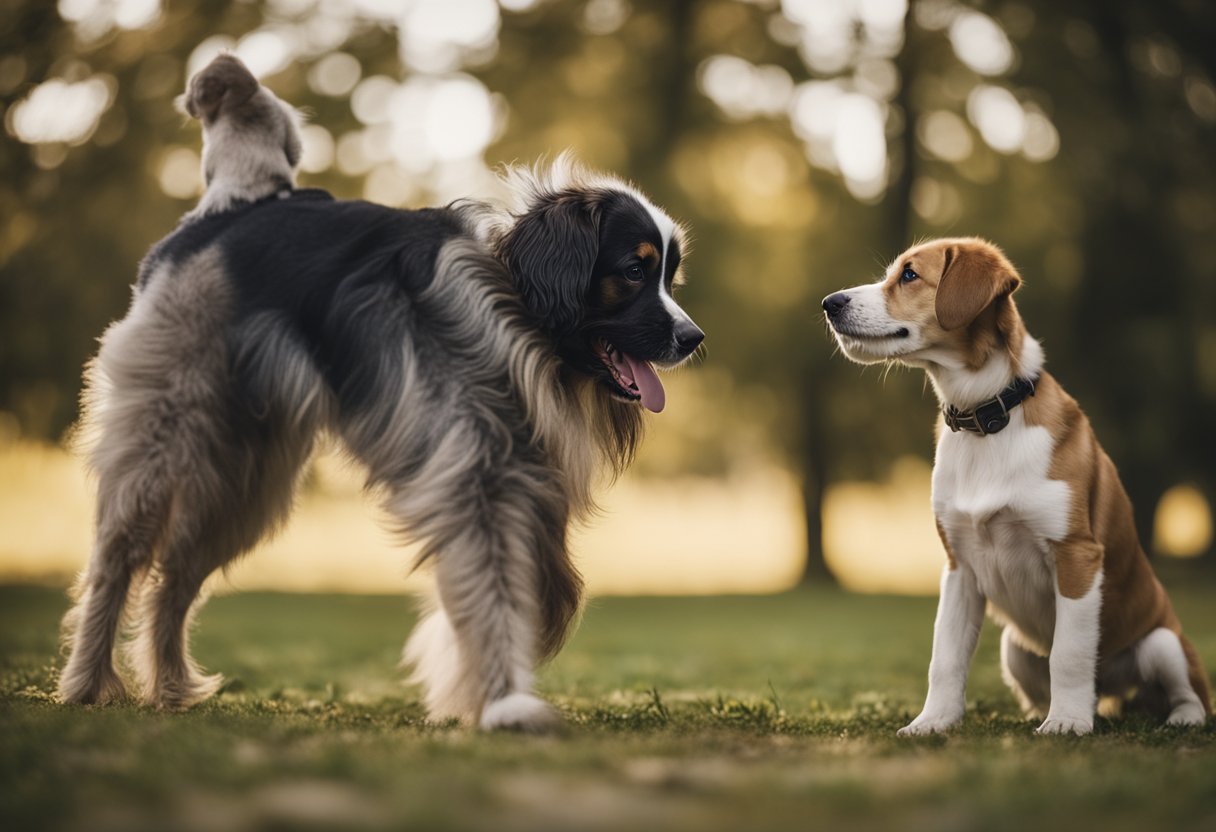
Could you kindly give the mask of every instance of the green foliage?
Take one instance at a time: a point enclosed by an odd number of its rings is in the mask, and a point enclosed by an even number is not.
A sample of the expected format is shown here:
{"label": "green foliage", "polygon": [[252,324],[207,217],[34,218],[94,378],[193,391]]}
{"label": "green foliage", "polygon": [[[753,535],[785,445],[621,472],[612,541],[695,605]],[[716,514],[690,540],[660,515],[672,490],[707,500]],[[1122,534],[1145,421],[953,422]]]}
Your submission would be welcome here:
{"label": "green foliage", "polygon": [[[549,738],[483,735],[452,725],[427,723],[414,692],[400,686],[394,664],[411,617],[403,600],[383,597],[246,595],[214,599],[201,615],[196,652],[204,665],[241,682],[185,714],[162,714],[130,705],[90,708],[62,707],[51,702],[56,624],[67,603],[57,590],[0,587],[0,814],[8,828],[369,828],[683,829],[900,828],[1067,829],[1073,827],[1202,829],[1214,810],[1216,723],[1195,731],[1162,728],[1142,717],[1103,721],[1088,739],[1035,737],[1000,681],[994,627],[987,627],[973,671],[966,727],[952,736],[905,741],[893,735],[916,712],[923,694],[933,615],[933,600],[852,596],[828,589],[772,597],[605,599],[595,602],[571,645],[540,680],[567,720],[564,734]],[[1167,577],[1179,614],[1209,667],[1216,665],[1216,619],[1205,583],[1179,587]]]}
{"label": "green foliage", "polygon": [[[642,460],[651,473],[718,472],[773,456],[804,476],[811,551],[817,551],[819,505],[827,482],[880,475],[899,454],[930,455],[933,408],[918,374],[862,371],[836,356],[820,324],[819,298],[833,289],[872,279],[898,250],[917,236],[980,234],[1001,242],[1028,281],[1019,297],[1032,332],[1044,339],[1052,368],[1092,415],[1105,445],[1123,471],[1147,539],[1157,498],[1173,482],[1195,481],[1215,503],[1216,414],[1216,199],[1215,13],[1211,4],[1174,0],[1092,4],[1077,0],[967,4],[990,15],[1013,43],[1014,61],[1002,75],[982,76],[958,61],[940,17],[946,5],[914,0],[893,61],[894,85],[879,97],[886,112],[890,183],[884,195],[860,203],[836,174],[811,163],[786,117],[729,118],[703,94],[697,75],[714,55],[729,55],[785,71],[793,83],[819,79],[863,88],[866,52],[858,45],[838,72],[811,71],[783,30],[773,2],[665,0],[629,4],[619,27],[593,33],[583,0],[543,0],[524,13],[503,12],[496,47],[465,68],[501,97],[509,117],[486,161],[528,161],[572,146],[584,159],[632,178],[692,226],[696,243],[683,300],[707,333],[708,359],[690,376],[706,412],[663,430],[664,454]],[[316,24],[313,4],[174,0],[153,28],[84,38],[44,0],[5,0],[0,6],[0,107],[7,112],[40,81],[101,73],[113,77],[117,96],[91,137],[79,146],[27,146],[5,134],[0,144],[0,414],[12,413],[26,435],[58,437],[74,418],[80,368],[105,324],[122,313],[138,259],[191,203],[162,193],[156,175],[165,148],[199,141],[172,108],[191,50],[211,35],[241,36],[269,23]],[[1042,163],[993,150],[966,120],[969,94],[983,84],[1004,88],[1056,125],[1060,153]],[[360,128],[347,97],[317,95],[306,80],[319,55],[295,63],[265,80],[283,98],[304,107],[337,138]],[[405,78],[395,27],[369,17],[358,19],[335,47],[358,57],[364,74]],[[972,151],[950,161],[931,151],[923,129],[931,115],[953,114]],[[365,178],[331,169],[305,179],[345,196],[363,195]],[[425,187],[410,202],[427,202]]]}

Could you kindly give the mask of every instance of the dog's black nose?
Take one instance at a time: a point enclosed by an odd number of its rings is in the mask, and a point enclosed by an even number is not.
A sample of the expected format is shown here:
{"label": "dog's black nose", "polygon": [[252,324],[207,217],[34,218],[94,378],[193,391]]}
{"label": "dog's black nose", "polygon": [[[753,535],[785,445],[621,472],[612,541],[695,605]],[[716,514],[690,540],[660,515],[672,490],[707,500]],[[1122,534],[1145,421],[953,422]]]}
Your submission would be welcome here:
{"label": "dog's black nose", "polygon": [[705,337],[703,331],[694,323],[690,320],[685,320],[678,323],[675,330],[675,337],[676,345],[682,353],[689,354],[701,344]]}
{"label": "dog's black nose", "polygon": [[845,292],[838,292],[828,296],[823,300],[822,305],[829,318],[835,319],[850,302],[851,298]]}

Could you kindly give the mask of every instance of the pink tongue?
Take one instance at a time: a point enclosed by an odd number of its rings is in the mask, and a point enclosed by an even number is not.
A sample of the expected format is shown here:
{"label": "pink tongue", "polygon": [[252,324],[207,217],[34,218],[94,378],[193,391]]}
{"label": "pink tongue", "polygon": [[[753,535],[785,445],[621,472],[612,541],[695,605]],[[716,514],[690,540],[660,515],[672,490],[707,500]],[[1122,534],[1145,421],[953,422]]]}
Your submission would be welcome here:
{"label": "pink tongue", "polygon": [[620,353],[629,367],[630,373],[640,395],[642,405],[647,409],[656,413],[661,412],[665,406],[665,391],[661,382],[650,363],[643,360],[636,359],[628,354]]}

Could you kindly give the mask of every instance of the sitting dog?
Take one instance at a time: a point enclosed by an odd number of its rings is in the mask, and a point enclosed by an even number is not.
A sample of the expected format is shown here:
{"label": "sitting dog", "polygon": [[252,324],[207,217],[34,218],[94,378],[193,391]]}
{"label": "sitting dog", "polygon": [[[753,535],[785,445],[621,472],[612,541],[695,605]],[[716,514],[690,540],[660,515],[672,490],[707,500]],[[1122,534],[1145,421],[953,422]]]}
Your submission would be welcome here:
{"label": "sitting dog", "polygon": [[[560,649],[580,605],[582,583],[567,550],[567,525],[590,511],[596,470],[622,471],[642,437],[642,409],[662,411],[666,397],[657,372],[690,357],[705,336],[673,298],[686,250],[684,230],[633,186],[559,159],[549,170],[508,169],[509,207],[467,200],[441,209],[398,210],[306,189],[269,200],[295,162],[289,119],[256,93],[229,59],[220,58],[192,82],[186,105],[208,128],[208,191],[195,216],[155,246],[143,261],[128,315],[108,329],[87,372],[81,437],[99,486],[95,546],[63,628],[70,654],[57,688],[63,702],[96,703],[125,695],[111,655],[124,609],[135,633],[127,656],[145,702],[163,708],[182,708],[212,695],[221,679],[203,674],[188,654],[187,630],[203,582],[286,521],[299,475],[319,433],[329,433],[368,468],[368,482],[403,535],[422,542],[422,558],[435,566],[438,596],[405,647],[433,719],[460,717],[488,729],[542,730],[555,722],[553,711],[532,691],[534,666]],[[225,121],[253,104],[263,116]],[[215,75],[233,81],[223,88],[203,83]]]}
{"label": "sitting dog", "polygon": [[301,155],[299,113],[258,82],[241,61],[231,54],[221,54],[191,78],[186,92],[175,102],[182,111],[201,122],[203,129],[203,172],[206,190],[199,204],[183,219],[190,220],[229,210],[237,205],[288,192],[294,188],[296,171]]}
{"label": "sitting dog", "polygon": [[966,680],[985,610],[1004,627],[1001,642],[1003,676],[1028,716],[1046,716],[1037,731],[1044,734],[1087,734],[1092,730],[1098,695],[1122,702],[1134,695],[1165,714],[1170,724],[1199,725],[1210,711],[1207,677],[1139,543],[1128,496],[1080,407],[1043,368],[1043,350],[1027,333],[1012,296],[1022,279],[997,247],[975,238],[926,242],[899,255],[881,281],[828,295],[822,307],[845,356],[859,363],[896,362],[925,369],[944,408],[933,475],[933,508],[947,557],[934,633],[927,700],[921,713],[899,734],[914,735],[946,731],[963,718]]}

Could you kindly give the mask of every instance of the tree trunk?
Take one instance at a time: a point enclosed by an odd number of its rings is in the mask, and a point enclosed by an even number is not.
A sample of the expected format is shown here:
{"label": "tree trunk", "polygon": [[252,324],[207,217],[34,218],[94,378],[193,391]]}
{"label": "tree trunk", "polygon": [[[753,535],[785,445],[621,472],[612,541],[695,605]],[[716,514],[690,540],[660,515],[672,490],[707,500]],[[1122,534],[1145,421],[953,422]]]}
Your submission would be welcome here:
{"label": "tree trunk", "polygon": [[[1179,441],[1194,448],[1210,427],[1192,421],[1201,408],[1191,380],[1198,376],[1194,353],[1187,347],[1198,340],[1186,290],[1179,280],[1184,271],[1164,213],[1148,206],[1169,204],[1175,171],[1161,131],[1145,126],[1138,141],[1119,144],[1110,156],[1112,170],[1119,170],[1121,187],[1100,189],[1080,236],[1087,270],[1080,287],[1088,301],[1078,311],[1076,327],[1095,343],[1115,343],[1114,359],[1086,395],[1105,402],[1104,412],[1124,421],[1124,434],[1133,434],[1112,452],[1132,503],[1138,535],[1146,551],[1152,554],[1157,502],[1180,472],[1161,459],[1147,438],[1135,438],[1134,430],[1158,419],[1147,396],[1129,396],[1126,390],[1126,378],[1153,377],[1155,393],[1173,403],[1170,429]],[[1124,8],[1105,5],[1090,18],[1109,63],[1112,89],[1120,106],[1119,118],[1130,124],[1151,124],[1151,109],[1139,84],[1129,56],[1136,29],[1128,24]],[[1126,316],[1135,307],[1146,323],[1168,322],[1168,370],[1157,371],[1144,357],[1121,342]],[[1147,303],[1136,285],[1121,280],[1111,291],[1109,274],[1153,274],[1153,293]],[[1111,246],[1115,240],[1135,240],[1132,246]]]}
{"label": "tree trunk", "polygon": [[[910,243],[909,203],[916,170],[916,115],[911,99],[911,87],[916,68],[916,31],[910,13],[905,20],[905,43],[895,61],[900,75],[900,86],[893,103],[902,113],[904,121],[895,152],[890,153],[894,173],[878,212],[878,235],[885,245],[884,257],[893,257]],[[823,544],[823,504],[831,465],[827,418],[818,405],[819,397],[824,393],[809,383],[803,397],[805,420],[802,455],[803,493],[807,556],[802,583],[819,583],[836,580],[826,562]]]}
{"label": "tree trunk", "polygon": [[823,506],[829,468],[827,454],[829,444],[824,416],[815,402],[823,392],[808,384],[804,397],[805,405],[803,409],[806,419],[802,465],[803,480],[802,484],[803,508],[806,530],[806,560],[801,583],[812,584],[836,583],[836,579],[826,562],[823,541]]}
{"label": "tree trunk", "polygon": [[673,153],[680,137],[688,128],[688,102],[698,94],[691,79],[696,78],[696,60],[692,50],[694,0],[668,0],[661,14],[669,29],[664,47],[655,51],[647,59],[652,87],[660,92],[651,98],[654,109],[647,122],[651,127],[651,134],[634,147],[631,166],[642,182],[652,189],[661,188],[660,197],[667,195],[661,191],[678,192],[668,179]]}

